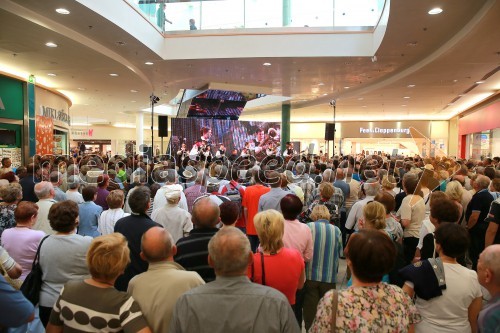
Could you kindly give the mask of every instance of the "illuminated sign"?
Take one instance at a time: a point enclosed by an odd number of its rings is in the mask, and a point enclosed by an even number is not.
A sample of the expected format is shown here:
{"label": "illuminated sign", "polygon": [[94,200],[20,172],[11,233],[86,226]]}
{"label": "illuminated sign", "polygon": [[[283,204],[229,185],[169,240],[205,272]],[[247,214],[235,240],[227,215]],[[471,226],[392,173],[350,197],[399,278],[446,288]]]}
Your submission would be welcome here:
{"label": "illuminated sign", "polygon": [[386,134],[397,133],[402,133],[408,135],[410,134],[410,129],[408,128],[382,128],[378,127],[370,128],[366,128],[360,127],[359,129],[359,133],[369,134],[374,133]]}

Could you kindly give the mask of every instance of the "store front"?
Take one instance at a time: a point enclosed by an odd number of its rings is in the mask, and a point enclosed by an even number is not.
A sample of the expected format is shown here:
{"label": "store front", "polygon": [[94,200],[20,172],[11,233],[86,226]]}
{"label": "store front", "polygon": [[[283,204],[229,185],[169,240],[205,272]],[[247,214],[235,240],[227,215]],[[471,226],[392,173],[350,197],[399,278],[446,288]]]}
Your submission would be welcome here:
{"label": "store front", "polygon": [[490,157],[500,156],[500,101],[489,105],[459,119],[458,121],[459,133],[460,157],[465,158],[471,158],[479,160]]}
{"label": "store front", "polygon": [[35,122],[36,134],[36,154],[41,155],[53,154],[58,155],[69,154],[69,132],[70,124],[69,107],[70,105],[67,99],[55,93],[37,86],[35,90],[36,116]]}
{"label": "store front", "polygon": [[16,168],[22,165],[22,131],[24,115],[24,107],[23,82],[18,80],[0,75],[0,157],[10,157],[12,162],[12,166]]}

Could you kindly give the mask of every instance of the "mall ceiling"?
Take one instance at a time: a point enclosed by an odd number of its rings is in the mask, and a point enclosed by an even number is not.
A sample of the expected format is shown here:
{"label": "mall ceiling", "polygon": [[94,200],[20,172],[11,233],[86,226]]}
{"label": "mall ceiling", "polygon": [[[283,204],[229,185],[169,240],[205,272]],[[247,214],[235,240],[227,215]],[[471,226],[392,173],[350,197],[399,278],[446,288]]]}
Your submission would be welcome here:
{"label": "mall ceiling", "polygon": [[[71,115],[77,122],[134,124],[134,112],[147,107],[152,88],[163,104],[174,98],[182,88],[200,88],[211,82],[219,82],[237,86],[244,85],[261,86],[275,95],[291,95],[292,122],[332,121],[332,109],[328,103],[334,98],[337,102],[337,120],[447,119],[479,103],[499,99],[500,84],[500,0],[434,0],[392,1],[387,32],[374,60],[370,57],[302,58],[264,58],[179,60],[163,60],[137,40],[110,22],[73,0],[1,0],[0,5],[0,70],[14,72],[25,78],[33,73],[39,81],[62,92],[72,99]],[[241,119],[280,120],[281,105],[277,104],[245,110]],[[444,12],[438,15],[428,15],[428,10],[440,6]],[[61,7],[71,10],[71,15],[59,15],[54,10]],[[50,48],[44,45],[49,41],[57,42],[58,48]],[[119,77],[111,77],[109,73],[119,73]],[[272,66],[262,66],[263,62],[270,62]],[[486,77],[484,84],[476,83]],[[155,65],[144,65],[149,60]]]}

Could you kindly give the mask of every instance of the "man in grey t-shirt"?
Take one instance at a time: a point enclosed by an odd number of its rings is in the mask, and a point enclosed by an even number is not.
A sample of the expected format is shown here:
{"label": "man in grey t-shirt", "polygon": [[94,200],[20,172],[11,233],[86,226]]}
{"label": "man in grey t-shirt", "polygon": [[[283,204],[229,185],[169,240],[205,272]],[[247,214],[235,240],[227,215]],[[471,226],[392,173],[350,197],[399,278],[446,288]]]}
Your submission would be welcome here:
{"label": "man in grey t-shirt", "polygon": [[228,227],[220,230],[212,238],[209,243],[209,263],[215,270],[216,280],[188,291],[179,298],[174,309],[170,325],[170,333],[191,332],[228,333],[263,332],[274,333],[282,332],[299,333],[300,329],[287,299],[283,294],[272,288],[252,283],[247,277],[247,266],[252,263],[253,257],[247,237],[238,229],[234,227]]}

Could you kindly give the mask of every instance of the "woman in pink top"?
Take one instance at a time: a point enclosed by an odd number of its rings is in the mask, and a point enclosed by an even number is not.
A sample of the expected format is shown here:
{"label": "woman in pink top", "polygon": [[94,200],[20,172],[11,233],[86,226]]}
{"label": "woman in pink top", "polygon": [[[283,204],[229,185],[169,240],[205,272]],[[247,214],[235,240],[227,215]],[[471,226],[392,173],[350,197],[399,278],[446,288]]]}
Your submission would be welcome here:
{"label": "woman in pink top", "polygon": [[11,256],[22,268],[22,274],[19,279],[24,280],[31,270],[33,261],[40,241],[45,235],[44,231],[34,230],[31,229],[37,219],[38,211],[38,207],[35,203],[28,201],[22,201],[17,206],[14,212],[14,216],[16,221],[16,226],[4,231],[1,238],[2,246],[8,251]]}
{"label": "woman in pink top", "polygon": [[280,291],[288,298],[289,303],[293,306],[295,302],[296,291],[304,286],[305,278],[305,265],[301,255],[297,250],[293,249],[285,248],[283,243],[284,225],[285,222],[282,214],[275,210],[266,210],[255,215],[254,220],[254,224],[259,238],[260,244],[258,252],[254,254],[253,262],[248,271],[248,275],[253,282],[269,286]]}

